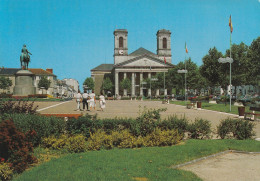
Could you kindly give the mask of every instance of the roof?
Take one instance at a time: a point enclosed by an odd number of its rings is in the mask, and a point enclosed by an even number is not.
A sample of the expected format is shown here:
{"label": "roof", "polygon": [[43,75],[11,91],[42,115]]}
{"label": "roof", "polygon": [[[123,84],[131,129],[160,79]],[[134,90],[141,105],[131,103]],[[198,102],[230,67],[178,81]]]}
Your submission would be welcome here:
{"label": "roof", "polygon": [[114,64],[102,64],[92,69],[91,71],[112,71]]}
{"label": "roof", "polygon": [[[20,68],[0,68],[0,75],[14,75],[20,70],[22,69]],[[34,69],[29,68],[28,70],[32,72],[33,74],[38,75],[46,75],[57,76],[49,72],[39,68],[40,69],[36,69],[32,68]]]}
{"label": "roof", "polygon": [[128,55],[131,56],[138,56],[146,54],[148,55],[157,56],[157,55],[141,47],[140,48],[136,50],[130,54]]}
{"label": "roof", "polygon": [[29,68],[27,69],[33,73],[33,74],[38,75],[48,75],[57,76],[45,70],[38,68],[39,69],[32,68],[34,69]]}
{"label": "roof", "polygon": [[163,64],[168,65],[166,66],[173,67],[174,65],[168,62],[166,62],[166,64],[165,63],[164,61],[156,57],[152,56],[149,54],[143,54],[143,55],[136,57],[120,63],[116,64],[115,67],[125,66],[126,65],[130,63],[138,60],[145,57],[150,59],[156,62]]}
{"label": "roof", "polygon": [[22,69],[18,68],[0,68],[0,75],[15,75],[16,73],[17,72]]}

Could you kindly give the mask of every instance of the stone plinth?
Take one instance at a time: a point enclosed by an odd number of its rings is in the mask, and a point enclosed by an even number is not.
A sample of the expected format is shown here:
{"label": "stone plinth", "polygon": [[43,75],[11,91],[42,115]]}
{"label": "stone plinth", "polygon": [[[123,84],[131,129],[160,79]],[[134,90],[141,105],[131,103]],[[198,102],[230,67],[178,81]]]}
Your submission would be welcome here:
{"label": "stone plinth", "polygon": [[36,93],[36,88],[33,83],[33,80],[34,74],[28,70],[19,70],[15,75],[15,84],[14,88],[13,95],[20,96],[26,96],[31,95]]}

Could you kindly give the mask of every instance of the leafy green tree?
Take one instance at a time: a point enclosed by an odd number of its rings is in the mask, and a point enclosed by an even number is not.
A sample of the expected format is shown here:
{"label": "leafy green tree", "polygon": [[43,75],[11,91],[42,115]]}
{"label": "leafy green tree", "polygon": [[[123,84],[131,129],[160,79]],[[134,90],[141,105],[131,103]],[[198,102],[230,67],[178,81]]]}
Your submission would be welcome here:
{"label": "leafy green tree", "polygon": [[248,53],[247,70],[247,84],[255,85],[260,86],[259,84],[260,78],[260,43],[260,37],[256,38],[258,39],[253,40],[253,41],[249,47]]}
{"label": "leafy green tree", "polygon": [[48,80],[46,76],[42,76],[44,77],[41,77],[40,81],[39,79],[38,87],[41,88],[43,87],[45,90],[48,90],[50,86],[51,82],[51,80]]}
{"label": "leafy green tree", "polygon": [[93,90],[94,90],[94,86],[95,86],[93,79],[91,77],[87,77],[89,78],[86,78],[83,84],[84,85],[88,87],[88,89]]}
{"label": "leafy green tree", "polygon": [[113,87],[113,84],[110,78],[108,78],[108,77],[104,79],[103,83],[102,88],[105,92],[110,91],[112,91]]}
{"label": "leafy green tree", "polygon": [[227,71],[225,72],[222,71],[224,70],[228,70],[223,66],[227,66],[224,64],[222,64],[218,62],[218,59],[222,57],[223,57],[222,53],[220,52],[214,47],[208,51],[208,54],[204,56],[202,60],[203,62],[199,69],[200,74],[205,78],[208,83],[210,87],[220,86],[225,87],[228,83],[227,75],[228,75]]}
{"label": "leafy green tree", "polygon": [[6,90],[7,89],[11,86],[12,86],[12,82],[8,77],[0,76],[0,89]]}
{"label": "leafy green tree", "polygon": [[123,89],[125,89],[129,91],[131,87],[131,80],[128,78],[123,79],[120,83],[120,87]]}
{"label": "leafy green tree", "polygon": [[[233,60],[233,62],[231,66],[231,80],[232,85],[236,88],[236,86],[245,85],[247,82],[247,74],[248,70],[247,63],[249,61],[248,58],[248,46],[241,42],[239,45],[233,44],[231,48],[231,56]],[[225,69],[224,72],[228,72],[228,76],[230,76],[230,66],[227,62],[226,65],[224,68]],[[230,49],[226,50],[226,57],[230,57]]]}

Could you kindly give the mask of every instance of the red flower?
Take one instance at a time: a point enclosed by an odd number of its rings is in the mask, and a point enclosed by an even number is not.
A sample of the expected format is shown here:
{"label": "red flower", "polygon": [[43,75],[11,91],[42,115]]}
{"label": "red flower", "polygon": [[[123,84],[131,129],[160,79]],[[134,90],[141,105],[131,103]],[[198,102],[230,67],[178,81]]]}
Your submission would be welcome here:
{"label": "red flower", "polygon": [[4,162],[5,160],[6,159],[2,158],[1,157],[0,162]]}

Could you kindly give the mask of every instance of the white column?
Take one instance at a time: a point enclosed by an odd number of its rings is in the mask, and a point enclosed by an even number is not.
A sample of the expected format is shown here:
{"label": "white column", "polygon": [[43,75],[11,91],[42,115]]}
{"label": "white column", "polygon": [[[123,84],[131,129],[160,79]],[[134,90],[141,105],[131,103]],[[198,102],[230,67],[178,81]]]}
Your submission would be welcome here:
{"label": "white column", "polygon": [[119,94],[119,86],[118,83],[119,85],[119,81],[118,77],[119,75],[118,74],[120,73],[117,72],[115,72],[115,96],[118,96]]}
{"label": "white column", "polygon": [[151,86],[150,88],[151,82],[151,72],[148,73],[148,78],[150,79],[150,83],[148,91],[148,95],[151,96]]}
{"label": "white column", "polygon": [[142,90],[143,86],[142,82],[143,80],[143,72],[141,72],[140,75],[140,96],[143,96],[143,88]]}
{"label": "white column", "polygon": [[135,73],[132,73],[132,92],[131,93],[133,98],[135,95]]}
{"label": "white column", "polygon": [[156,96],[159,96],[160,94],[160,90],[158,89],[156,89]]}
{"label": "white column", "polygon": [[[127,96],[127,89],[124,89],[124,96]],[[124,79],[128,78],[127,77],[127,75],[125,71],[124,73]]]}

